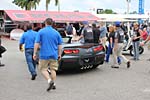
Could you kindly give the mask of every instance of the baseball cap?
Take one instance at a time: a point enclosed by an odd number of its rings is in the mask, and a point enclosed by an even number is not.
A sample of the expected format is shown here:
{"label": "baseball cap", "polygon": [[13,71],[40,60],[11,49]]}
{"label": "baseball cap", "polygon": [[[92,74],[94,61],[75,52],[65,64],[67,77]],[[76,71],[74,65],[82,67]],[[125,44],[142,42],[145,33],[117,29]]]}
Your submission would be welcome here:
{"label": "baseball cap", "polygon": [[121,22],[117,21],[116,23],[115,21],[115,26],[118,27],[120,27]]}
{"label": "baseball cap", "polygon": [[83,23],[82,21],[83,25],[88,25],[89,24],[88,21],[83,21]]}

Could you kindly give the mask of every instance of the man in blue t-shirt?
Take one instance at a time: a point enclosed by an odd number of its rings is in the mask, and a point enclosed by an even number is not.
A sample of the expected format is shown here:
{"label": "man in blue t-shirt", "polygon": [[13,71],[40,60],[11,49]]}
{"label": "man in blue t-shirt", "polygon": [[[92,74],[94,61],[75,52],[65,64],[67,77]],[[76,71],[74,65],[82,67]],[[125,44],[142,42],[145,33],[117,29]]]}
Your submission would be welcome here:
{"label": "man in blue t-shirt", "polygon": [[[38,34],[36,38],[34,50],[34,54],[33,58],[36,59],[36,54],[39,47],[40,47],[39,56],[39,68],[44,77],[48,80],[49,88],[48,86],[47,91],[49,91],[53,88],[54,89],[56,88],[54,84],[54,82],[56,78],[56,71],[58,68],[58,64],[57,60],[60,60],[61,58],[62,41],[62,39],[59,33],[60,32],[57,32],[53,27],[52,29],[53,21],[51,18],[47,18],[45,21],[45,23],[46,27],[42,29],[38,32]],[[48,66],[50,66],[51,77],[50,77],[48,72],[47,69],[48,71]]]}
{"label": "man in blue t-shirt", "polygon": [[32,25],[30,23],[26,23],[27,29],[27,31],[23,33],[23,34],[20,40],[19,47],[20,51],[22,51],[23,44],[25,44],[24,48],[25,46],[25,53],[26,61],[28,65],[28,68],[32,76],[31,80],[35,80],[36,76],[37,76],[36,69],[36,63],[34,59],[33,61],[33,57],[31,56],[33,56],[34,48],[35,39],[37,34],[38,33],[32,30]]}

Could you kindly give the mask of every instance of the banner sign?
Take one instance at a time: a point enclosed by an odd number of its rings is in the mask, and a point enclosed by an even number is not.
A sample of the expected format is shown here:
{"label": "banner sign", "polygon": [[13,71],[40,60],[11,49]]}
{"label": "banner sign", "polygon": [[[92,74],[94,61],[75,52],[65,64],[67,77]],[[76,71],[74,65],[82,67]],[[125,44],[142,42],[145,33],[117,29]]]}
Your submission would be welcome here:
{"label": "banner sign", "polygon": [[139,14],[144,14],[144,0],[139,0]]}

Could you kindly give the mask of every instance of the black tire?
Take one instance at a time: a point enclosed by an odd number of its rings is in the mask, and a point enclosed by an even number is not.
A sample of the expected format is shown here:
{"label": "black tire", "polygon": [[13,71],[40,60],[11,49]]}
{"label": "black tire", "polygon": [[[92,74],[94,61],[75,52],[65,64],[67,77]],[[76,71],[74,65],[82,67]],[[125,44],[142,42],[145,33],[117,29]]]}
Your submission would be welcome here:
{"label": "black tire", "polygon": [[139,48],[139,52],[141,55],[144,51],[144,49],[141,45]]}
{"label": "black tire", "polygon": [[[142,54],[144,51],[144,49],[141,45],[139,48],[139,54]],[[133,56],[134,54],[133,49],[130,50],[130,55]]]}

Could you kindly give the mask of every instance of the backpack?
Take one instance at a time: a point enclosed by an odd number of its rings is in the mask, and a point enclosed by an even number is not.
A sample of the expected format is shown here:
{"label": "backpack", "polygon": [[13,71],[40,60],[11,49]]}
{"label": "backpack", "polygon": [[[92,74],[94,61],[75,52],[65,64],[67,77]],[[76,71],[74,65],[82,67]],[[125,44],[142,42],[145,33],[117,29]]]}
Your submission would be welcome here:
{"label": "backpack", "polygon": [[66,31],[68,35],[72,35],[73,33],[73,27],[70,25],[69,25],[66,30]]}
{"label": "backpack", "polygon": [[88,40],[94,40],[93,37],[94,39],[93,34],[93,29],[91,28],[86,28],[82,31],[84,31],[84,37],[85,41]]}
{"label": "backpack", "polygon": [[122,29],[118,29],[117,32],[118,37],[117,35],[118,39],[119,44],[120,43],[123,43],[124,41],[124,31]]}

